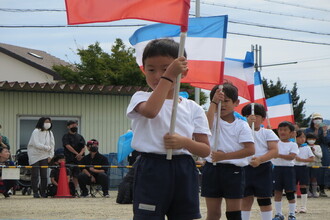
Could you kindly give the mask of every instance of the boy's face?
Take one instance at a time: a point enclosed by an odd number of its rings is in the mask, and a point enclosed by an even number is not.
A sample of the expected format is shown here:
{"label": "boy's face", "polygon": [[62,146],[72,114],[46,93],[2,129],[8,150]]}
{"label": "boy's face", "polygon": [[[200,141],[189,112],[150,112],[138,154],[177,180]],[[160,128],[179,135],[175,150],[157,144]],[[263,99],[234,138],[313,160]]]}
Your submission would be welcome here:
{"label": "boy's face", "polygon": [[169,65],[174,61],[174,58],[165,56],[154,56],[156,57],[152,57],[146,58],[144,63],[145,63],[143,68],[146,76],[146,81],[149,86],[154,90],[157,86],[160,80],[160,78],[164,73]]}
{"label": "boy's face", "polygon": [[233,101],[233,100],[229,98],[225,95],[224,101],[221,102],[221,115],[219,115],[223,118],[225,118],[225,117],[233,114],[234,110],[235,107],[238,106],[239,102],[239,100],[238,100],[234,102]]}
{"label": "boy's face", "polygon": [[293,131],[291,131],[289,127],[285,126],[287,127],[279,127],[278,130],[278,134],[281,141],[287,141],[292,137],[293,133]]}

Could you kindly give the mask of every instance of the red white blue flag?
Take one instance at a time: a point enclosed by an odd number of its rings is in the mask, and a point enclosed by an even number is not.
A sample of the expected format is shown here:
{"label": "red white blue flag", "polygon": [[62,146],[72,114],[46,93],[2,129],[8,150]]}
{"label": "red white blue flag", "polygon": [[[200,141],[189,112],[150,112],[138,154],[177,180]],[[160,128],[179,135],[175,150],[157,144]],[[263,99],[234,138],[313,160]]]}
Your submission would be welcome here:
{"label": "red white blue flag", "polygon": [[[295,123],[294,116],[292,101],[292,99],[290,93],[285,93],[267,99],[266,101],[268,108],[268,115],[270,120],[271,128],[276,129],[280,123],[284,121],[288,121],[294,123]],[[267,124],[267,122],[264,122],[265,127]]]}
{"label": "red white blue flag", "polygon": [[[189,18],[189,22],[186,42],[185,43],[185,48],[187,55],[189,70],[188,75],[180,81],[183,83],[189,83],[195,87],[210,89],[215,85],[219,85],[223,80],[224,62],[225,47],[226,41],[228,16],[223,16]],[[129,41],[136,48],[136,57],[138,65],[142,68],[142,57],[143,51],[148,42],[155,39],[166,38],[170,38],[178,42],[180,39],[180,30],[178,26],[163,24],[153,24],[140,28],[131,36]]]}

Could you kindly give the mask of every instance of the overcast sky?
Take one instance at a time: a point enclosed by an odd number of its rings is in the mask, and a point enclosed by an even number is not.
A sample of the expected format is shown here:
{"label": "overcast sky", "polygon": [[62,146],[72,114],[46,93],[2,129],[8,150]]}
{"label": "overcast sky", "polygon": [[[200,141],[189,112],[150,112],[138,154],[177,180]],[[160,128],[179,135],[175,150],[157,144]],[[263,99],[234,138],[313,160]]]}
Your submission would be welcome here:
{"label": "overcast sky", "polygon": [[[262,65],[296,62],[299,64],[283,65],[263,68],[261,73],[263,77],[276,81],[278,77],[285,86],[290,90],[296,81],[301,99],[306,99],[305,112],[308,116],[314,112],[320,112],[326,119],[330,119],[330,4],[329,0],[285,0],[258,0],[246,0],[242,1],[230,0],[201,0],[200,15],[205,16],[228,15],[229,19],[226,52],[226,57],[243,59],[245,52],[251,49],[251,45],[262,45]],[[138,27],[133,25],[151,23],[146,21],[136,20],[130,20],[93,24],[97,25],[127,25],[122,27],[64,27],[67,25],[64,0],[0,0],[0,42],[45,51],[68,62],[79,62],[78,58],[75,54],[77,48],[84,48],[98,41],[106,52],[110,52],[110,48],[116,38],[121,38],[130,47],[128,39]],[[195,16],[195,1],[191,1],[190,15]],[[52,28],[40,27],[51,25],[63,27]],[[34,28],[21,26],[39,26]],[[296,41],[304,41],[309,43],[302,43]]]}

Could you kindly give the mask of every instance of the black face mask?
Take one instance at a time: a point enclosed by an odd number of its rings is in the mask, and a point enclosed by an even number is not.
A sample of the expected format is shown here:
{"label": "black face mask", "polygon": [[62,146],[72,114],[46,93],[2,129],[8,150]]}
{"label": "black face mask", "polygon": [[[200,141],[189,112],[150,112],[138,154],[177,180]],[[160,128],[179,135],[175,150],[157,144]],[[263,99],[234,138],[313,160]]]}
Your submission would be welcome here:
{"label": "black face mask", "polygon": [[98,147],[96,146],[91,146],[90,149],[91,152],[97,152],[98,151]]}
{"label": "black face mask", "polygon": [[70,131],[74,133],[75,133],[79,130],[78,129],[77,127],[74,127],[70,128]]}

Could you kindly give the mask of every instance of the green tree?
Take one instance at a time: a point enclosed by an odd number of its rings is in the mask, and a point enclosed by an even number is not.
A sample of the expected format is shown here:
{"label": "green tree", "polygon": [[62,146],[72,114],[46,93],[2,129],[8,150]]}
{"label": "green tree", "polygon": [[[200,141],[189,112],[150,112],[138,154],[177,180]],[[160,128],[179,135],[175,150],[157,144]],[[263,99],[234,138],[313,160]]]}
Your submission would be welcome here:
{"label": "green tree", "polygon": [[[138,86],[147,86],[144,75],[137,64],[134,54],[134,48],[129,47],[127,48],[121,39],[116,39],[111,49],[111,53],[109,54],[103,51],[98,42],[94,44],[89,45],[87,49],[77,49],[77,54],[80,58],[80,63],[75,63],[70,66],[57,65],[52,68],[61,75],[65,83],[89,84],[102,85],[115,85]],[[187,84],[182,84],[181,88],[184,90],[189,91],[189,98],[194,100],[194,88]],[[205,104],[207,98],[205,93],[201,92],[200,97],[200,101],[201,105]]]}
{"label": "green tree", "polygon": [[305,119],[306,116],[304,112],[304,106],[306,102],[306,98],[305,100],[300,100],[300,95],[299,97],[297,83],[295,82],[293,87],[292,90],[288,90],[282,83],[278,77],[277,81],[275,83],[271,80],[268,81],[267,79],[263,78],[263,86],[266,99],[281,94],[285,93],[290,92],[291,95],[294,114],[295,122],[301,127],[307,127],[310,117],[306,118]]}

